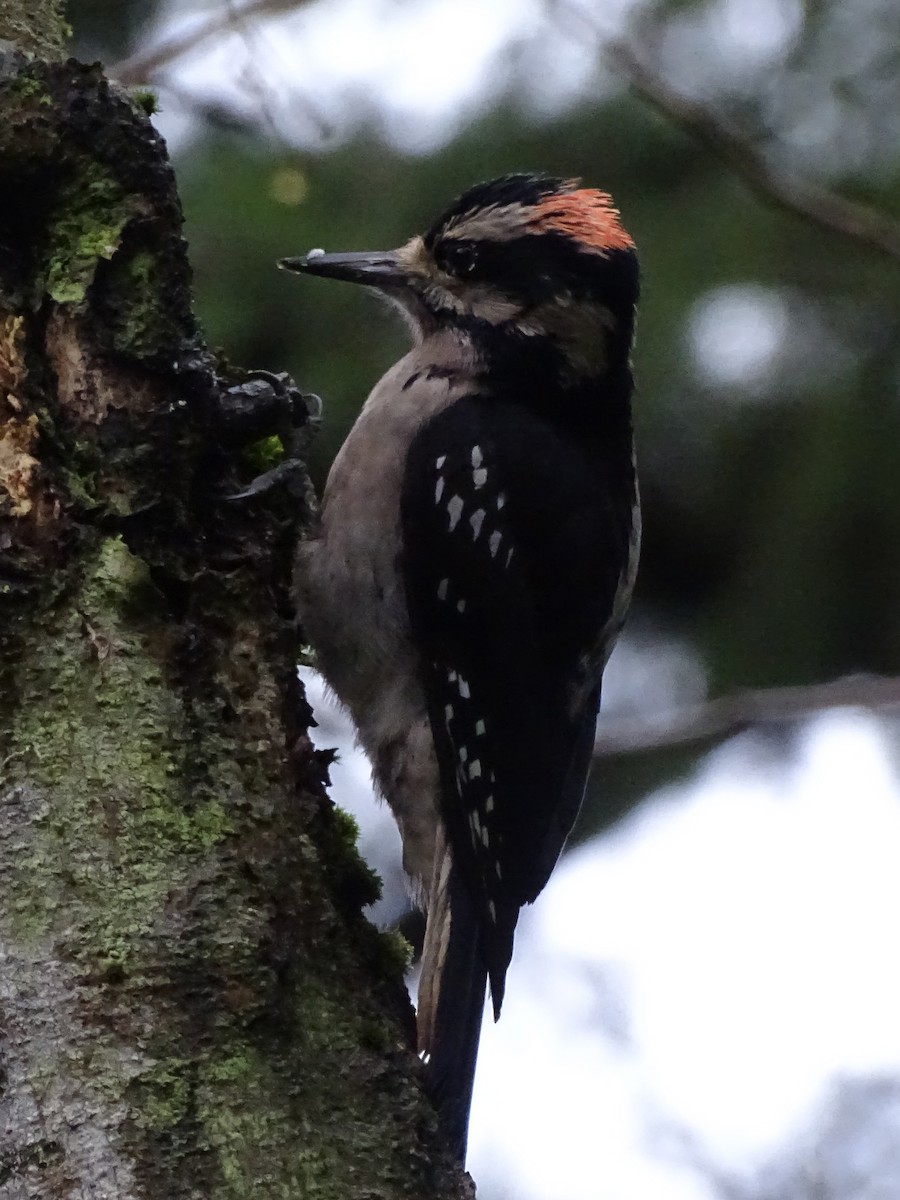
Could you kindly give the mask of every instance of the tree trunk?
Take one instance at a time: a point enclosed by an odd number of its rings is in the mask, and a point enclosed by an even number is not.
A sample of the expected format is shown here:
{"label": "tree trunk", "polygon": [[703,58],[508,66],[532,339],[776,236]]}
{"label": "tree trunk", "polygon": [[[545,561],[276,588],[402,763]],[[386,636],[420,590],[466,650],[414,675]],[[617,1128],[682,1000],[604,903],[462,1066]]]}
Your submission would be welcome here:
{"label": "tree trunk", "polygon": [[0,1195],[6,1198],[300,1198],[351,1200],[469,1196],[472,1186],[450,1163],[421,1088],[400,943],[374,930],[360,914],[378,886],[356,855],[353,832],[325,795],[328,757],[314,752],[306,733],[311,717],[294,670],[299,650],[288,583],[303,503],[296,470],[270,493],[232,502],[278,434],[289,450],[301,432],[305,406],[286,381],[226,379],[205,350],[192,319],[181,214],[163,144],[139,106],[91,67],[5,53],[0,61],[0,1149]]}

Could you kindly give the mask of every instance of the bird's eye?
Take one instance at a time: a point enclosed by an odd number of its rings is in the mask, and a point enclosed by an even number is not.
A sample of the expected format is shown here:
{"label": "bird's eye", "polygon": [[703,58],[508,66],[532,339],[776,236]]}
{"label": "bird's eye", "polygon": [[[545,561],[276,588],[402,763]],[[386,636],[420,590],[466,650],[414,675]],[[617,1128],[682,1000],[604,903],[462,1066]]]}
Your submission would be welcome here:
{"label": "bird's eye", "polygon": [[475,270],[478,260],[477,246],[473,242],[460,240],[451,240],[441,244],[435,255],[438,266],[449,274],[461,277],[469,275]]}

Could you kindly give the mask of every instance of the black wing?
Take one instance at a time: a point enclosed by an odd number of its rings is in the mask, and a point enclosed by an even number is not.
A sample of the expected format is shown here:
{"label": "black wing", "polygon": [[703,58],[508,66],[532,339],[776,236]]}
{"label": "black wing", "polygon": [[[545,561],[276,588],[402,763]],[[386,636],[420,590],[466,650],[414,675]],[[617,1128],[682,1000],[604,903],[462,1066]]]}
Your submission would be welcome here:
{"label": "black wing", "polygon": [[[402,495],[403,569],[413,633],[422,655],[422,670],[441,775],[443,807],[454,856],[480,909],[485,953],[495,1011],[499,1011],[518,910],[542,890],[578,813],[589,766],[608,623],[627,561],[633,489],[632,463],[610,462],[521,407],[475,396],[459,400],[423,426],[410,450]],[[623,471],[632,485],[623,489]]]}

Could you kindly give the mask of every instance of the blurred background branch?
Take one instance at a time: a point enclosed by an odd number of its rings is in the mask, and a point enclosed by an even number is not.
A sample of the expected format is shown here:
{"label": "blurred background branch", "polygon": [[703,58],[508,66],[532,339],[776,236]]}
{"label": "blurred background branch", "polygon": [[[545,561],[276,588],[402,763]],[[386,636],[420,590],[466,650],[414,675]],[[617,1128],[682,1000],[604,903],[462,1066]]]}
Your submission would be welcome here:
{"label": "blurred background branch", "polygon": [[152,83],[157,75],[186,55],[223,33],[245,30],[251,21],[302,7],[309,0],[247,0],[243,4],[227,0],[213,15],[199,15],[179,31],[165,34],[158,40],[138,49],[136,53],[108,67],[110,76],[128,87]]}
{"label": "blurred background branch", "polygon": [[795,722],[835,708],[854,708],[887,713],[900,707],[900,678],[855,675],[818,685],[749,690],[680,709],[632,719],[619,716],[605,717],[599,724],[593,752],[597,758],[642,753],[722,739],[753,727]]}
{"label": "blurred background branch", "polygon": [[689,99],[668,85],[662,76],[641,55],[637,47],[621,40],[611,39],[604,43],[604,55],[628,81],[633,90],[719,158],[723,163],[763,198],[798,216],[842,237],[867,246],[900,262],[900,224],[870,207],[854,202],[797,175],[791,175],[773,166],[764,153],[754,147],[748,136],[716,113],[712,107]]}

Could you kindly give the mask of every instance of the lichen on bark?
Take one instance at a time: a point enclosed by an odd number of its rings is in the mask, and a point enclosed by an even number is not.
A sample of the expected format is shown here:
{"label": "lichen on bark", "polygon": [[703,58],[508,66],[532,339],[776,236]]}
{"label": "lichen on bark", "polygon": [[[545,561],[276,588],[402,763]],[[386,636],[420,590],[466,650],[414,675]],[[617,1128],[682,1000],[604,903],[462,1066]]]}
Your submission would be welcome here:
{"label": "lichen on bark", "polygon": [[[323,1200],[464,1197],[470,1187],[450,1161],[419,1085],[401,953],[360,914],[375,885],[324,791],[328,761],[308,741],[309,714],[294,668],[299,648],[288,584],[305,492],[288,489],[238,504],[227,499],[247,482],[253,457],[226,428],[228,379],[205,350],[190,309],[190,275],[174,183],[161,141],[140,105],[106,82],[98,68],[5,55],[0,62],[0,882],[0,1057],[6,1076],[0,1096],[0,1188],[4,1197],[217,1198],[319,1197]],[[257,447],[282,429],[252,428]],[[278,409],[277,378],[268,400]]]}
{"label": "lichen on bark", "polygon": [[65,19],[65,0],[0,0],[0,36],[24,50],[49,59],[60,57],[71,31]]}

